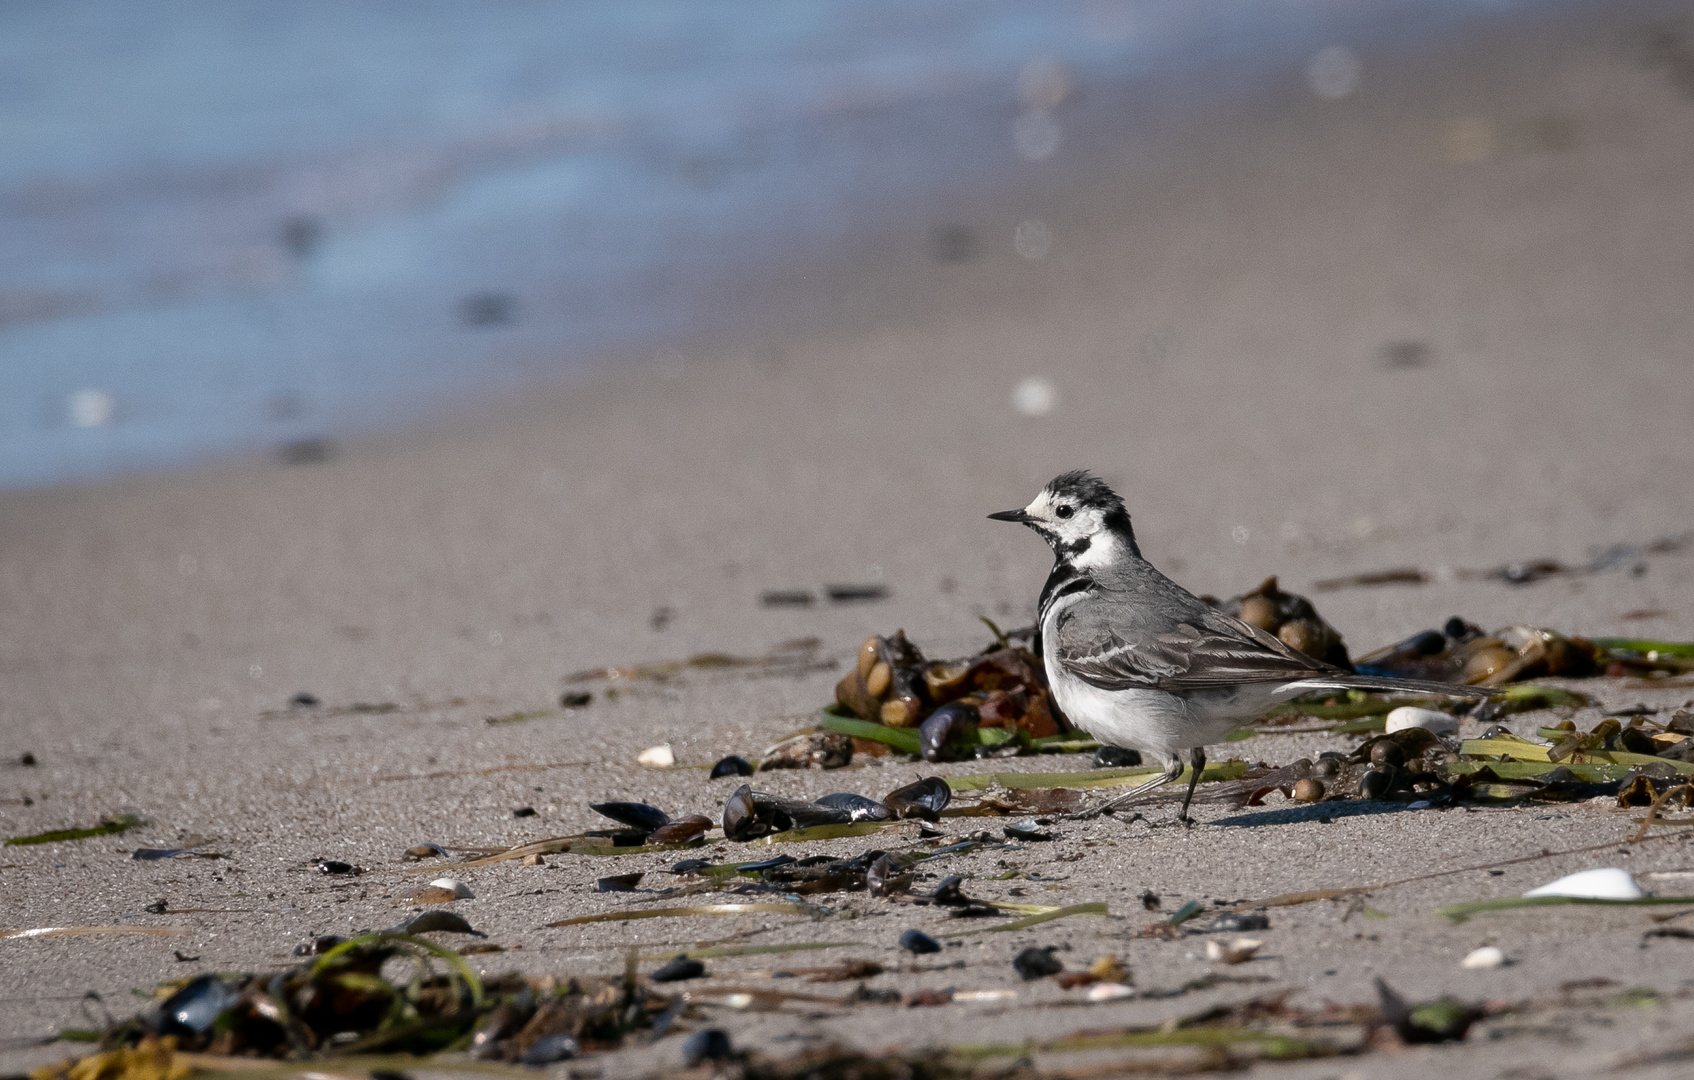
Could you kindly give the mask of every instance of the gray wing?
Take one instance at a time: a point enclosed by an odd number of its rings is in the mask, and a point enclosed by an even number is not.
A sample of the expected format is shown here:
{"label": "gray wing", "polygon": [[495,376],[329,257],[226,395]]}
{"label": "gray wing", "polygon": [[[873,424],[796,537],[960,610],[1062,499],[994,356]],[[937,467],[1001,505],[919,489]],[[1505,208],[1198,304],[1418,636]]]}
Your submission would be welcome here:
{"label": "gray wing", "polygon": [[1154,688],[1175,692],[1221,687],[1240,683],[1281,682],[1338,672],[1336,668],[1291,648],[1270,635],[1208,606],[1149,566],[1129,580],[1105,584],[1085,602],[1068,606],[1055,621],[1054,656],[1066,671],[1101,689]]}

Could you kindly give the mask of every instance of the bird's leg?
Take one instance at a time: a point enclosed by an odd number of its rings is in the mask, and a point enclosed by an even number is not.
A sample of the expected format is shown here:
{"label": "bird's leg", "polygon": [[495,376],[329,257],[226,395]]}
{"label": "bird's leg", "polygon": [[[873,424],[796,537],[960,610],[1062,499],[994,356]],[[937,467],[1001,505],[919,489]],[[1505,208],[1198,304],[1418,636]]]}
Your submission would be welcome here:
{"label": "bird's leg", "polygon": [[1190,757],[1192,768],[1192,772],[1185,796],[1177,817],[1178,822],[1186,826],[1192,825],[1192,820],[1188,815],[1188,810],[1198,782],[1206,763],[1206,759],[1202,748],[1197,747],[1190,750]]}
{"label": "bird's leg", "polygon": [[1182,772],[1182,763],[1180,757],[1174,755],[1165,765],[1164,770],[1160,775],[1156,776],[1098,807],[1072,816],[1072,820],[1081,820],[1092,819],[1140,798],[1148,793],[1177,779]]}

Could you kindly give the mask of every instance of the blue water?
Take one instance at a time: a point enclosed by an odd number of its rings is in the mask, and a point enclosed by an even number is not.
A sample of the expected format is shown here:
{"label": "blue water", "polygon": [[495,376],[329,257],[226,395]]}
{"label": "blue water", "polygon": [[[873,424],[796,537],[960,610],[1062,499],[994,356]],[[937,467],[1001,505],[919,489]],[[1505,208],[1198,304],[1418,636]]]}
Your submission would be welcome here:
{"label": "blue water", "polygon": [[13,0],[0,13],[0,487],[33,486],[178,463],[418,417],[464,397],[578,374],[595,356],[632,355],[736,320],[721,303],[726,281],[902,220],[902,215],[1087,153],[1064,136],[1068,103],[1051,106],[1059,147],[1048,159],[1020,157],[1011,126],[1032,101],[1028,73],[1060,64],[1075,88],[1138,84],[1148,93],[1249,93],[1256,80],[1295,80],[1315,49],[1337,44],[1368,52],[1514,6],[1510,0],[1205,0],[1135,3],[1112,0],[770,0],[517,0],[135,3]]}

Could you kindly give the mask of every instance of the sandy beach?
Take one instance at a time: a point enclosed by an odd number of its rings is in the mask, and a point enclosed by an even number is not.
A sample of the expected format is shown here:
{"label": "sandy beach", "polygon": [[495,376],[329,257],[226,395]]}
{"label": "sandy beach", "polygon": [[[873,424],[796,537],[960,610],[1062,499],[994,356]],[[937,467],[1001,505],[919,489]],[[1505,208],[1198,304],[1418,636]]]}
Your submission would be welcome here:
{"label": "sandy beach", "polygon": [[[589,801],[625,799],[716,817],[733,782],[637,766],[640,750],[668,741],[684,766],[758,752],[827,704],[841,668],[781,677],[698,671],[566,711],[557,703],[569,672],[720,652],[750,655],[815,636],[820,658],[847,664],[866,635],[902,628],[932,656],[962,655],[987,643],[979,615],[1013,626],[1030,620],[1049,556],[1028,532],[987,521],[1063,469],[1090,467],[1125,494],[1147,557],[1195,593],[1238,594],[1272,573],[1295,592],[1338,574],[1418,566],[1430,583],[1310,594],[1357,654],[1460,615],[1488,628],[1522,622],[1579,634],[1694,640],[1694,553],[1649,555],[1644,568],[1511,585],[1454,574],[1536,557],[1569,561],[1694,529],[1694,322],[1688,217],[1694,198],[1694,99],[1680,70],[1642,46],[1654,8],[1590,22],[1560,16],[1525,32],[1509,21],[1370,67],[1357,94],[1325,101],[1291,80],[1261,100],[1184,116],[1044,188],[1014,191],[866,237],[849,258],[772,270],[766,314],[737,333],[402,432],[343,439],[329,461],[289,466],[261,457],[99,484],[0,494],[0,832],[15,837],[133,812],[148,823],[126,834],[4,850],[0,927],[175,926],[180,935],[1,940],[0,1069],[10,1074],[68,1054],[32,1041],[85,1023],[85,991],[123,1016],[161,979],[281,965],[313,935],[392,925],[412,912],[407,846],[501,847],[595,827]],[[1417,811],[1363,802],[1304,808],[1275,797],[1256,811],[1204,805],[1191,831],[1107,820],[1064,825],[1056,842],[953,859],[974,896],[1008,897],[1007,863],[1033,877],[1015,884],[1041,903],[1106,902],[1111,914],[962,939],[925,971],[908,971],[894,943],[903,929],[954,930],[939,911],[846,895],[827,920],[760,915],[542,929],[546,922],[642,902],[594,890],[598,876],[642,870],[655,891],[674,856],[562,857],[465,873],[477,896],[454,907],[509,952],[474,957],[478,970],[609,974],[632,945],[652,956],[750,931],[754,942],[854,941],[825,954],[884,962],[878,987],[1016,990],[1016,998],[912,1010],[891,1004],[713,1013],[738,1044],[779,1053],[830,1040],[864,1048],[1031,1038],[1167,1017],[1286,988],[1300,1004],[1373,1003],[1379,974],[1411,997],[1567,1001],[1454,1044],[1358,1058],[1253,1066],[1257,1075],[1391,1077],[1458,1069],[1478,1076],[1679,1076],[1690,1052],[1689,941],[1642,938],[1654,909],[1566,908],[1449,923],[1432,913],[1446,903],[1513,894],[1587,866],[1625,866],[1652,892],[1693,892],[1694,854],[1679,834],[1631,846],[1629,812],[1590,803]],[[1262,958],[1231,972],[1266,981],[1087,1007],[1050,983],[1021,984],[1009,961],[1025,945],[1061,945],[1069,968],[1115,952],[1147,987],[1177,987],[1212,970],[1197,939],[1139,940],[1144,890],[1177,906],[1372,883],[1615,841],[1616,847],[1371,892],[1372,919],[1332,901],[1272,911]],[[1086,757],[933,766],[883,758],[836,771],[764,773],[762,788],[791,797],[849,790],[875,795],[923,775],[1087,767]],[[1605,678],[1582,684],[1597,703],[1572,717],[1586,731],[1606,706],[1682,706],[1694,687]],[[1265,735],[1213,751],[1280,765],[1356,738]],[[774,608],[760,594],[840,583],[883,585],[881,602]],[[608,1078],[675,1066],[679,1037],[595,1059]],[[1599,977],[1660,994],[1647,1008],[1600,1008],[1561,985]],[[985,238],[974,259],[938,261],[934,229],[961,225]],[[1012,246],[1013,225],[1036,214],[1051,228],[1051,252],[1030,260]],[[712,961],[714,979],[757,983],[778,964],[758,956]],[[1035,377],[1055,391],[1046,416],[1013,410],[1012,388]],[[201,847],[228,860],[134,862],[135,847]],[[1514,963],[1462,971],[1458,958],[1490,943]],[[320,857],[366,867],[350,881],[316,873]],[[858,853],[873,841],[837,839],[794,852]],[[725,842],[710,858],[767,853]],[[1524,734],[1551,716],[1512,716]]]}

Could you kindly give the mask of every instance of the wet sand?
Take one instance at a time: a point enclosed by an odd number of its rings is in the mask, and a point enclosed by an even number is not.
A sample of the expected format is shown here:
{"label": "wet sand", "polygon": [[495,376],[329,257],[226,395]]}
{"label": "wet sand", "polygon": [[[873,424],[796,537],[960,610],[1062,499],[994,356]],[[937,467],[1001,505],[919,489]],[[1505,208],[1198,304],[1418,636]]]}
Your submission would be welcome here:
{"label": "wet sand", "polygon": [[[262,460],[1,498],[0,831],[12,837],[133,811],[149,824],[123,835],[5,850],[5,928],[114,924],[182,927],[182,936],[0,940],[8,980],[0,1036],[18,1040],[85,1023],[77,998],[94,989],[121,1015],[159,979],[280,964],[311,935],[394,924],[410,914],[400,852],[414,843],[503,846],[589,827],[588,801],[618,797],[714,815],[731,783],[635,766],[640,749],[668,740],[684,765],[762,749],[830,698],[831,672],[775,680],[700,673],[565,713],[555,706],[567,672],[717,651],[752,653],[806,635],[842,661],[867,634],[902,627],[934,656],[981,646],[980,614],[1017,624],[1030,616],[1048,558],[1033,535],[983,520],[1065,468],[1092,467],[1126,494],[1148,557],[1196,592],[1237,593],[1273,573],[1297,592],[1335,574],[1409,565],[1438,572],[1434,584],[1319,594],[1318,605],[1357,653],[1460,614],[1487,627],[1525,621],[1582,634],[1694,639],[1694,556],[1649,556],[1645,569],[1508,587],[1439,573],[1536,557],[1569,559],[1694,528],[1694,363],[1686,215],[1694,189],[1694,100],[1633,44],[1637,21],[1455,42],[1432,56],[1373,67],[1357,95],[1327,102],[1299,88],[1169,131],[1149,159],[1108,161],[1025,207],[984,203],[962,213],[987,238],[1036,211],[1054,230],[1051,254],[1029,261],[1000,241],[966,262],[936,263],[925,228],[868,237],[854,264],[772,287],[773,327],[684,351],[681,362],[532,394],[456,423],[343,443],[332,461],[290,468]],[[1601,976],[1666,994],[1659,1007],[1545,1009],[1456,1047],[1258,1068],[1276,1076],[1422,1075],[1435,1066],[1491,1075],[1590,1076],[1627,1056],[1686,1046],[1686,941],[1642,939],[1647,913],[1588,909],[1484,917],[1455,928],[1432,914],[1443,903],[1508,894],[1594,864],[1647,874],[1694,868],[1679,836],[1630,848],[1628,814],[1593,805],[1414,812],[1350,803],[1325,823],[1274,800],[1262,815],[1207,806],[1193,831],[1106,822],[1062,827],[1058,842],[957,860],[976,895],[1006,897],[1001,859],[1042,879],[1015,883],[1037,902],[1106,901],[1112,914],[963,939],[942,971],[889,973],[877,986],[1017,989],[1015,1002],[720,1015],[738,1043],[779,1051],[829,1037],[864,1047],[1046,1035],[1151,1020],[1289,987],[1301,1004],[1372,1001],[1379,973],[1410,996],[1556,1000],[1567,980]],[[610,972],[631,943],[651,952],[729,935],[861,942],[829,953],[897,964],[901,929],[952,930],[938,913],[848,896],[821,922],[767,916],[539,929],[562,917],[641,902],[593,891],[595,877],[674,861],[637,855],[477,870],[459,911],[511,952],[477,958],[483,971]],[[1008,961],[1023,945],[1069,943],[1068,967],[1116,952],[1146,987],[1172,987],[1210,971],[1200,940],[1138,941],[1143,889],[1175,906],[1369,882],[1617,840],[1617,850],[1461,874],[1372,893],[1375,920],[1329,902],[1273,911],[1264,958],[1241,971],[1271,979],[1161,1001],[1040,1009],[1068,996],[1050,984],[1019,985]],[[778,794],[882,793],[921,774],[985,770],[892,763],[760,779]],[[772,610],[761,591],[877,581],[892,593],[881,603]],[[1682,703],[1694,689],[1609,680],[1584,685],[1603,705]],[[1280,735],[1215,751],[1279,763],[1346,741]],[[601,1061],[611,1077],[675,1062],[675,1037]],[[1015,414],[1011,387],[1029,376],[1051,380],[1058,403],[1046,417]],[[129,849],[182,845],[228,852],[229,861],[134,863]],[[778,964],[755,957],[713,962],[713,976],[753,981]],[[1491,942],[1516,962],[1495,971],[1462,971],[1457,959]],[[12,1042],[0,1057],[8,1071],[65,1054]],[[370,869],[348,884],[312,872],[319,856]],[[826,286],[828,300],[783,323],[783,309]],[[1674,894],[1679,879],[1641,877],[1644,887]],[[486,718],[542,710],[528,722],[488,725]],[[856,853],[871,841],[834,841],[817,850]],[[1674,1075],[1670,1058],[1625,1075]],[[288,711],[299,690],[325,706]]]}

